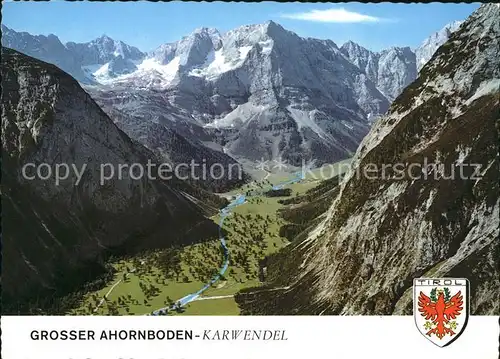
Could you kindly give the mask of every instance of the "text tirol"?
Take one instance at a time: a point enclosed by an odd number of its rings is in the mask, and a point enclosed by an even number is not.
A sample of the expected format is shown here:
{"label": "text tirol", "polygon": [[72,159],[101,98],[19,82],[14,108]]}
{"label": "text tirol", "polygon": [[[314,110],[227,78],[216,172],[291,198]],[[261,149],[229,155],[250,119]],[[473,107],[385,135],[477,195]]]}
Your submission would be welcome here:
{"label": "text tirol", "polygon": [[462,279],[456,279],[452,278],[448,279],[434,279],[418,278],[420,279],[415,279],[415,280],[418,285],[425,286],[464,286],[467,284],[466,280]]}

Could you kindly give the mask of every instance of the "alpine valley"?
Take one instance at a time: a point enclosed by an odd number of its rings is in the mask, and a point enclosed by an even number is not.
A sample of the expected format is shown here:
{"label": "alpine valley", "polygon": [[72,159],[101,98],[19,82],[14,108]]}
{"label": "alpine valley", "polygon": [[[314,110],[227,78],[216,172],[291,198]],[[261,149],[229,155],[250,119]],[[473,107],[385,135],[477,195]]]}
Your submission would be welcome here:
{"label": "alpine valley", "polygon": [[[376,52],[350,41],[339,46],[332,41],[301,37],[274,22],[242,26],[224,33],[212,28],[200,28],[185,37],[147,52],[104,35],[88,43],[62,43],[56,35],[34,35],[2,26],[2,290],[2,312],[10,314],[218,314],[271,315],[292,314],[367,315],[412,314],[412,279],[419,277],[445,277],[468,278],[471,285],[471,313],[482,315],[500,315],[499,224],[500,209],[498,140],[500,104],[500,10],[497,4],[484,4],[464,21],[453,22],[425,39],[418,48],[394,47]],[[102,164],[184,164],[189,162],[243,166],[241,177],[198,178],[194,172],[189,179],[111,178],[104,185],[99,175]],[[58,183],[24,175],[27,164],[54,166],[62,162],[86,169],[82,176]],[[418,165],[425,177],[397,176],[393,164]],[[264,163],[281,163],[287,169],[275,172]],[[360,175],[367,166],[375,167],[376,176]],[[312,170],[301,176],[295,174],[305,164]],[[322,176],[324,167],[330,169],[330,176]]]}

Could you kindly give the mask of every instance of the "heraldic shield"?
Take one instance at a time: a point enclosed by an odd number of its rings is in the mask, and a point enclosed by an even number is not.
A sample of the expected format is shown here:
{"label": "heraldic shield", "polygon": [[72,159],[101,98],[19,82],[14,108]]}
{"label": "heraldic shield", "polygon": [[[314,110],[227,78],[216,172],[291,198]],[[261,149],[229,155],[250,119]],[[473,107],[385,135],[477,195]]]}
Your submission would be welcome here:
{"label": "heraldic shield", "polygon": [[468,321],[469,313],[469,283],[467,279],[463,278],[414,278],[413,309],[414,317],[416,325],[421,334],[437,346],[444,347],[455,341],[464,331]]}

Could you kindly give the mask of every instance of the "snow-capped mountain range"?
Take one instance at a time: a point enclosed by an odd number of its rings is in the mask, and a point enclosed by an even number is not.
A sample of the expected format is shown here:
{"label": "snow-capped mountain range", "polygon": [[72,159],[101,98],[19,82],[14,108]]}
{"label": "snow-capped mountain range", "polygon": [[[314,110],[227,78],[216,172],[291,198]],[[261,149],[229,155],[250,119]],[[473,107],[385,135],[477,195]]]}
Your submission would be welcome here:
{"label": "snow-capped mountain range", "polygon": [[78,43],[70,42],[63,44],[57,36],[51,34],[47,36],[39,35],[32,35],[26,32],[15,32],[2,24],[2,45],[16,50],[31,56],[56,65],[82,83],[91,84],[98,84],[101,78],[105,80],[135,71],[136,65],[141,63],[146,55],[141,51],[120,41],[116,41],[104,35],[88,43]]}
{"label": "snow-capped mountain range", "polygon": [[163,45],[150,53],[145,53],[136,48],[104,36],[87,43],[79,44],[70,42],[65,45],[55,36],[35,36],[14,31],[2,25],[2,44],[56,65],[80,81],[101,106],[110,104],[122,112],[128,112],[137,117],[147,117],[187,137],[208,143],[236,158],[253,160],[282,157],[294,164],[314,158],[320,162],[331,162],[349,156],[368,132],[371,122],[386,112],[390,104],[417,76],[417,67],[429,59],[437,48],[457,26],[452,24],[430,37],[415,52],[407,47],[395,47],[379,52],[372,52],[353,42],[348,42],[339,48],[333,41],[303,38],[270,21],[263,24],[243,26],[222,34],[215,29],[201,28],[176,42]]}

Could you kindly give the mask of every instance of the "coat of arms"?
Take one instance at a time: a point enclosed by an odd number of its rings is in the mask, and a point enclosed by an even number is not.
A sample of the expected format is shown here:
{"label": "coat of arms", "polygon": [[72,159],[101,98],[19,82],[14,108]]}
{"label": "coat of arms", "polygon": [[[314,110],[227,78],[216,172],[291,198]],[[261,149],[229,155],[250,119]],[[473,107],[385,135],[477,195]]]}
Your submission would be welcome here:
{"label": "coat of arms", "polygon": [[425,337],[438,346],[443,347],[450,344],[460,336],[464,330],[467,323],[469,312],[469,303],[468,299],[469,291],[469,284],[467,279],[445,278],[418,278],[414,280],[414,317],[418,329]]}

